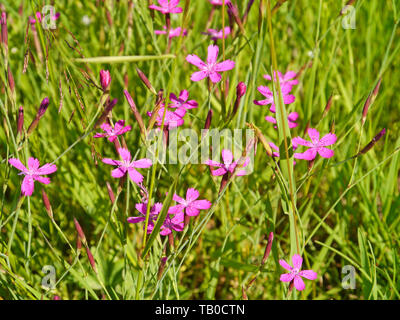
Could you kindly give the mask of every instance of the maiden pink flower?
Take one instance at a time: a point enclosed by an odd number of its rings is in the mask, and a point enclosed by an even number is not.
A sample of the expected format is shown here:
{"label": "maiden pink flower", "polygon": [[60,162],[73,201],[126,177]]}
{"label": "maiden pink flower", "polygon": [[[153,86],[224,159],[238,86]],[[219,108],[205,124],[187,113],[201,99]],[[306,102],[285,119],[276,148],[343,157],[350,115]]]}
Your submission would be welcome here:
{"label": "maiden pink flower", "polygon": [[[288,124],[290,129],[293,128],[297,127],[298,125],[295,121],[297,120],[299,116],[297,112],[293,112],[289,114],[287,118],[288,120]],[[274,124],[278,123],[277,122],[277,121],[274,117],[270,116],[266,116],[265,119],[265,120]],[[277,129],[277,126],[274,126],[275,129]]]}
{"label": "maiden pink flower", "polygon": [[210,208],[212,204],[209,200],[197,200],[199,196],[199,192],[193,188],[188,188],[186,195],[186,199],[184,199],[175,194],[174,193],[173,200],[180,204],[170,207],[168,212],[174,214],[179,214],[185,211],[186,215],[191,216],[197,216],[200,212],[200,210],[206,210]]}
{"label": "maiden pink flower", "polygon": [[[261,94],[265,96],[266,99],[262,100],[253,100],[254,104],[259,105],[267,105],[271,104],[271,106],[270,111],[274,113],[276,112],[276,111],[273,92],[267,87],[265,86],[259,86],[257,89]],[[290,85],[283,85],[281,87],[283,102],[285,105],[293,103],[295,100],[295,96],[289,94],[291,90],[291,89]]]}
{"label": "maiden pink flower", "polygon": [[[172,218],[169,213],[167,216],[162,225],[160,229],[160,234],[164,236],[170,234],[174,230],[179,232],[184,230],[183,215],[176,215]],[[162,208],[162,203],[155,203],[150,210],[148,224],[147,233],[149,234],[153,231],[155,223]],[[138,217],[130,217],[126,220],[130,223],[134,223],[145,222],[146,218],[147,208],[147,203],[140,203],[135,205],[136,209],[142,214]]]}
{"label": "maiden pink flower", "polygon": [[[215,176],[220,176],[225,174],[228,172],[233,173],[235,168],[237,165],[237,161],[233,161],[233,155],[231,151],[226,149],[222,149],[222,155],[223,163],[219,163],[213,160],[208,160],[204,163],[212,167],[216,167],[219,169],[213,170],[212,171],[212,175]],[[246,170],[244,169],[240,169],[236,172],[236,176],[242,176],[247,174]],[[242,167],[246,167],[250,161],[251,160],[247,157]]]}
{"label": "maiden pink flower", "polygon": [[180,7],[177,7],[180,1],[181,0],[158,0],[158,2],[160,6],[152,5],[149,6],[149,8],[155,10],[159,11],[164,14],[176,13],[180,13],[184,10]]}
{"label": "maiden pink flower", "polygon": [[230,70],[234,68],[236,62],[229,60],[227,60],[217,64],[217,60],[219,49],[218,45],[210,45],[208,48],[208,55],[206,63],[201,60],[197,55],[192,54],[187,56],[186,59],[188,62],[198,67],[201,71],[196,72],[192,74],[191,79],[193,81],[200,81],[208,76],[213,83],[217,83],[221,80],[222,76],[217,72],[222,72]]}
{"label": "maiden pink flower", "polygon": [[[148,226],[147,231],[148,234],[152,232],[155,223],[157,219],[158,215],[161,211],[162,207],[162,203],[155,203],[151,208],[149,214]],[[141,215],[137,217],[131,217],[127,218],[127,222],[130,223],[136,223],[145,222],[146,218],[147,208],[147,203],[139,203],[135,205],[135,208],[139,211]]]}
{"label": "maiden pink flower", "polygon": [[[289,71],[285,73],[285,75],[278,71],[278,75],[281,88],[283,86],[288,86],[292,89],[293,86],[298,84],[300,82],[296,79],[294,78],[298,75],[293,71]],[[272,80],[272,78],[269,74],[262,76],[267,80]],[[276,83],[276,72],[274,72],[274,80]]]}
{"label": "maiden pink flower", "polygon": [[311,148],[303,153],[295,153],[294,156],[297,159],[302,159],[311,161],[316,158],[317,153],[322,157],[326,158],[330,158],[334,156],[334,151],[325,147],[335,143],[337,139],[336,135],[330,132],[320,139],[319,140],[320,133],[315,129],[309,128],[307,132],[312,142],[303,139],[300,137],[296,137],[292,139],[292,142],[301,145]]}
{"label": "maiden pink flower", "polygon": [[[183,118],[187,111],[183,108],[178,108],[174,111],[167,110],[165,115],[164,122],[164,127],[167,128],[171,128],[178,127],[184,124],[184,122]],[[156,120],[156,125],[160,127],[162,126],[162,121],[165,107],[161,107],[158,112],[158,114]],[[152,113],[153,112],[147,112],[148,116],[151,117]]]}
{"label": "maiden pink flower", "polygon": [[25,175],[21,187],[22,194],[26,196],[31,196],[34,190],[34,180],[38,181],[44,184],[50,184],[50,178],[46,177],[40,177],[43,175],[54,173],[57,169],[56,165],[48,163],[39,168],[40,164],[38,160],[32,157],[28,158],[28,169],[23,165],[19,159],[13,158],[9,158],[9,163],[16,168],[22,172],[18,175]]}
{"label": "maiden pink flower", "polygon": [[[168,35],[167,27],[165,26],[163,26],[163,29],[165,30],[156,30],[153,32],[157,35],[161,35],[165,34],[166,35],[167,33],[169,38],[178,37],[181,35],[181,27],[176,27],[178,28],[172,29],[170,31]],[[188,30],[184,29],[182,35],[185,36],[187,35],[187,31]]]}
{"label": "maiden pink flower", "polygon": [[171,108],[182,108],[186,110],[192,109],[198,107],[198,103],[194,100],[189,100],[188,102],[189,94],[187,90],[182,90],[180,93],[179,97],[176,97],[176,95],[172,93],[170,95],[170,100],[171,104],[168,106]]}
{"label": "maiden pink flower", "polygon": [[143,176],[134,168],[149,168],[152,164],[151,160],[146,158],[134,161],[131,161],[131,153],[127,149],[123,148],[119,148],[118,151],[123,161],[108,159],[110,158],[103,158],[103,163],[109,164],[114,166],[118,166],[118,168],[114,169],[111,174],[113,178],[121,178],[127,173],[132,181],[138,185],[143,181]]}
{"label": "maiden pink flower", "polygon": [[[230,27],[225,27],[225,28],[220,30],[212,29],[208,29],[206,33],[205,34],[209,35],[213,41],[216,41],[218,39],[227,38],[231,31]],[[223,31],[224,29],[224,33]]]}
{"label": "maiden pink flower", "polygon": [[183,231],[184,227],[184,219],[183,215],[178,214],[171,218],[168,214],[167,216],[161,227],[160,235],[166,236],[167,235],[172,233],[172,230],[179,232]]}
{"label": "maiden pink flower", "polygon": [[317,273],[312,270],[301,270],[303,260],[301,256],[295,253],[292,258],[293,268],[287,262],[283,260],[279,260],[279,264],[284,268],[290,272],[288,273],[280,275],[280,281],[285,282],[289,282],[293,281],[296,289],[300,291],[304,290],[305,286],[304,282],[301,277],[303,277],[309,280],[315,280],[317,277]]}
{"label": "maiden pink flower", "polygon": [[96,138],[107,137],[110,142],[114,142],[117,138],[118,135],[122,135],[126,132],[131,130],[131,126],[124,126],[125,124],[125,120],[120,120],[115,123],[114,128],[109,124],[108,123],[104,123],[99,127],[106,133],[96,133],[93,138]]}

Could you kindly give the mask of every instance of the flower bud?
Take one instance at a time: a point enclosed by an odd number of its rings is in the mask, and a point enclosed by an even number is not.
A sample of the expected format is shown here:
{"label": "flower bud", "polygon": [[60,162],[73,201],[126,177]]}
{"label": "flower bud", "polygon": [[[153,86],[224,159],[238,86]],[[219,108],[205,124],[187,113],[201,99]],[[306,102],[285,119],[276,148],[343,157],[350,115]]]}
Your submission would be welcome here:
{"label": "flower bud", "polygon": [[385,134],[386,133],[386,129],[384,128],[372,139],[370,143],[363,148],[357,155],[358,156],[362,154],[364,154],[368,152]]}
{"label": "flower bud", "polygon": [[141,132],[145,137],[145,133],[146,131],[143,119],[140,114],[132,98],[127,90],[124,90],[124,94],[129,104],[139,126]]}
{"label": "flower bud", "polygon": [[263,258],[261,264],[262,265],[264,265],[270,254],[272,246],[273,240],[273,236],[274,238],[273,232],[270,232],[268,239],[268,241]]}
{"label": "flower bud", "polygon": [[207,115],[207,117],[205,123],[204,129],[207,130],[210,128],[212,119],[213,113],[212,109],[210,109]]}
{"label": "flower bud", "polygon": [[47,195],[43,188],[42,190],[42,193],[43,203],[47,212],[49,217],[53,220],[53,215],[52,208]]}
{"label": "flower bud", "polygon": [[49,104],[49,100],[47,96],[46,98],[43,99],[40,106],[35,118],[30,125],[28,129],[27,134],[30,135],[37,126],[39,122],[39,121],[43,116],[47,109]]}
{"label": "flower bud", "polygon": [[106,91],[108,88],[110,84],[111,80],[110,72],[107,70],[100,70],[100,83],[102,87],[103,91]]}
{"label": "flower bud", "polygon": [[1,15],[1,41],[5,46],[7,49],[8,45],[8,36],[7,23],[7,19],[6,12],[3,11]]}
{"label": "flower bud", "polygon": [[144,73],[138,68],[136,68],[136,70],[138,74],[139,77],[148,89],[155,95],[157,95],[157,93],[153,86],[152,86],[150,82]]}

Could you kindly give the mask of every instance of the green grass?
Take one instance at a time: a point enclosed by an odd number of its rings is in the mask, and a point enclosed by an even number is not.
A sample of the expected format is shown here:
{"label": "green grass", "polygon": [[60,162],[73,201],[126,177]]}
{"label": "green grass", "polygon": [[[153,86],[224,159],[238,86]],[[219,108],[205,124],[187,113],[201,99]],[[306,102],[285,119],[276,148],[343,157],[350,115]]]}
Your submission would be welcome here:
{"label": "green grass", "polygon": [[[229,78],[229,85],[218,84],[216,91],[209,96],[208,81],[192,82],[189,77],[196,68],[184,60],[192,52],[205,59],[210,39],[204,34],[211,6],[207,1],[180,1],[185,13],[172,16],[172,27],[183,26],[189,29],[187,38],[174,38],[168,56],[166,37],[153,34],[165,24],[164,17],[157,11],[152,18],[147,1],[57,1],[56,11],[61,13],[56,30],[50,32],[36,25],[42,61],[31,29],[25,42],[27,20],[43,3],[33,1],[3,1],[8,20],[8,56],[2,47],[0,157],[1,208],[0,225],[0,298],[5,299],[52,299],[55,294],[66,299],[242,299],[242,290],[257,275],[245,294],[251,299],[399,299],[400,238],[399,151],[400,51],[399,4],[398,0],[376,1],[356,0],[356,29],[343,29],[340,12],[346,1],[287,0],[271,17],[268,12],[268,0],[255,0],[242,34],[235,24],[235,38],[228,37],[223,44],[219,39],[220,55],[235,61],[236,67],[223,75]],[[247,128],[247,123],[256,125],[267,140],[279,145],[282,157],[278,166],[258,142],[254,172],[247,176],[233,178],[219,195],[220,177],[212,177],[206,165],[158,164],[142,171],[152,200],[169,204],[166,192],[184,195],[188,187],[194,187],[214,204],[209,211],[202,211],[182,233],[175,233],[175,248],[169,248],[167,238],[154,235],[144,238],[142,225],[127,224],[126,217],[138,215],[135,206],[141,199],[138,187],[128,179],[122,185],[110,175],[110,167],[101,162],[102,157],[116,158],[114,145],[101,139],[93,139],[93,127],[99,117],[107,95],[119,100],[112,112],[113,120],[125,119],[134,129],[123,136],[133,155],[144,158],[147,148],[133,114],[123,94],[128,89],[147,126],[147,112],[154,108],[156,97],[139,79],[136,68],[144,72],[157,92],[162,88],[165,96],[186,89],[200,105],[185,116],[184,128],[193,128],[200,134],[210,106],[214,112],[212,128]],[[299,71],[304,68],[293,91],[297,101],[289,105],[277,104],[278,131],[264,119],[268,110],[252,103],[261,98],[256,86],[272,84],[261,77],[275,69]],[[312,168],[302,159],[291,169],[290,137],[302,136],[308,124],[324,134],[333,129],[339,140],[334,146],[335,155],[332,159],[317,158]],[[24,162],[31,156],[38,158],[42,164],[55,161],[58,169],[47,186],[37,183],[32,197],[20,198],[21,175],[8,164],[8,158],[17,156]],[[318,280],[305,280],[306,290],[288,295],[288,286],[278,280],[284,270],[278,263],[279,258],[290,262],[291,254],[302,253],[305,268],[317,271]],[[23,104],[26,130],[34,117],[41,101],[46,95],[50,100],[49,108],[29,138],[16,137],[18,107]],[[77,250],[74,217],[79,221],[96,262],[97,274],[93,271],[84,248]],[[226,117],[233,106],[238,81],[246,82],[247,90],[236,116],[226,125]],[[342,266],[353,265],[356,271],[356,289],[342,289]],[[57,287],[49,291],[41,286],[45,265],[55,266]],[[365,101],[381,77],[382,82],[378,96],[368,111],[366,122],[362,125],[362,113]],[[104,95],[99,86],[100,69],[110,69],[112,79],[110,91]],[[229,23],[228,15],[217,8],[210,26],[218,30]],[[387,134],[366,154],[353,158],[384,127]],[[272,253],[263,268],[259,267],[270,231],[274,233]],[[291,111],[299,112],[299,127],[289,130],[283,119]],[[50,219],[41,198],[42,187],[47,192],[55,220]],[[15,80],[15,94],[11,93],[7,80],[8,64]],[[169,256],[164,269],[158,278],[160,259],[165,255]],[[109,181],[116,201],[111,204],[106,185]],[[332,107],[323,118],[324,108],[332,95]],[[238,1],[241,16],[249,1]],[[24,57],[28,51],[29,61],[24,73]],[[82,23],[84,15],[91,19],[89,26]],[[273,90],[279,100],[279,87]],[[260,3],[264,9],[259,15]]]}

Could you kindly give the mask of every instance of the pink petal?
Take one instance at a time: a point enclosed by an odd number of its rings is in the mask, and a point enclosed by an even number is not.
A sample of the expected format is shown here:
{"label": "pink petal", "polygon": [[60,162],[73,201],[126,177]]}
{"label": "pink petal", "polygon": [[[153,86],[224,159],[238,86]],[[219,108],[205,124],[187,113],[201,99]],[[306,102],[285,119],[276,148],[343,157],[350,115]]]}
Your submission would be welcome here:
{"label": "pink petal", "polygon": [[191,202],[195,200],[199,197],[199,193],[198,190],[197,190],[193,188],[189,188],[187,191],[186,196],[186,200],[189,202]]}
{"label": "pink petal", "polygon": [[138,211],[144,215],[146,215],[147,205],[144,203],[139,203],[135,205],[135,207]]}
{"label": "pink petal", "polygon": [[204,164],[215,167],[219,167],[223,166],[222,164],[216,161],[212,160],[208,159],[210,160],[206,160],[204,163]]}
{"label": "pink petal", "polygon": [[212,205],[212,203],[210,201],[206,200],[196,200],[191,203],[191,206],[197,209],[206,210],[208,210]]}
{"label": "pink petal", "polygon": [[107,123],[103,123],[100,127],[100,128],[108,133],[109,133],[112,129],[111,125]]}
{"label": "pink petal", "polygon": [[218,72],[227,71],[233,69],[235,66],[235,62],[230,60],[225,60],[227,61],[224,61],[215,65],[215,69],[214,70]]}
{"label": "pink petal", "polygon": [[310,138],[314,144],[318,142],[319,140],[319,133],[316,129],[310,128],[309,127],[308,131],[307,131]]}
{"label": "pink petal", "polygon": [[19,159],[14,158],[10,158],[9,161],[10,164],[16,168],[21,171],[27,171],[27,170],[24,165],[23,165]]}
{"label": "pink petal", "polygon": [[223,175],[228,171],[224,168],[218,168],[220,169],[212,170],[212,175],[215,176],[219,176]]}
{"label": "pink petal", "polygon": [[267,121],[271,123],[272,123],[276,124],[277,122],[275,118],[271,116],[266,116],[265,119]]}
{"label": "pink petal", "polygon": [[136,170],[133,168],[129,168],[128,171],[129,176],[132,181],[139,185],[143,180],[143,176]]}
{"label": "pink petal", "polygon": [[200,212],[199,209],[189,206],[190,207],[186,207],[186,215],[191,216],[197,216],[199,213]]}
{"label": "pink petal", "polygon": [[284,282],[288,282],[292,281],[295,275],[296,274],[291,273],[287,273],[285,274],[281,274],[280,279],[280,281]]}
{"label": "pink petal", "polygon": [[304,290],[305,286],[304,282],[300,276],[296,275],[294,278],[294,286],[297,290],[301,291]]}
{"label": "pink petal", "polygon": [[301,138],[302,137],[295,137],[292,139],[292,143],[297,145],[301,145],[309,147],[312,147],[313,145],[312,143],[306,140]]}
{"label": "pink petal", "polygon": [[37,173],[41,175],[45,175],[53,173],[56,171],[57,171],[57,169],[56,165],[48,163],[44,165],[37,170]]}
{"label": "pink petal", "polygon": [[194,54],[191,54],[187,56],[186,59],[188,62],[196,66],[201,69],[205,67],[206,67],[206,65],[198,56]]}
{"label": "pink petal", "polygon": [[127,217],[127,222],[130,223],[137,223],[145,221],[145,217],[129,217],[128,219]]}
{"label": "pink petal", "polygon": [[311,160],[315,159],[317,153],[317,149],[315,148],[311,148],[309,149],[303,153],[294,153],[294,158],[299,159],[307,160],[311,161]]}
{"label": "pink petal", "polygon": [[210,79],[213,83],[217,83],[221,81],[222,77],[221,74],[220,74],[216,72],[211,72],[209,75]]}
{"label": "pink petal", "polygon": [[300,270],[302,265],[303,260],[301,256],[299,254],[295,254],[294,256],[293,254],[292,260],[293,268],[298,269]]}
{"label": "pink petal", "polygon": [[111,165],[117,166],[121,165],[121,162],[119,161],[107,158],[103,158],[102,161],[104,163]]}
{"label": "pink petal", "polygon": [[295,96],[293,95],[284,95],[283,97],[283,101],[285,105],[293,103],[295,100]]}
{"label": "pink petal", "polygon": [[191,81],[198,81],[202,80],[208,76],[208,72],[206,71],[197,71],[199,72],[194,72],[191,76]]}
{"label": "pink petal", "polygon": [[179,99],[183,100],[181,101],[186,101],[188,99],[189,95],[188,91],[187,90],[183,90],[180,92]]}
{"label": "pink petal", "polygon": [[132,166],[138,168],[150,168],[148,167],[152,166],[152,161],[149,159],[145,158],[143,159],[142,159],[135,161],[132,162]]}
{"label": "pink petal", "polygon": [[334,156],[334,151],[330,149],[323,147],[319,148],[318,149],[318,153],[321,157],[326,158],[330,158]]}
{"label": "pink petal", "polygon": [[332,133],[328,133],[324,137],[323,136],[319,142],[319,146],[328,146],[333,144],[336,143],[337,139],[337,137],[336,135]]}
{"label": "pink petal", "polygon": [[127,170],[125,167],[119,167],[115,169],[111,172],[112,177],[116,178],[120,178],[124,176]]}
{"label": "pink petal", "polygon": [[178,214],[182,212],[184,208],[184,206],[180,204],[179,205],[171,206],[168,211],[168,213],[173,214]]}
{"label": "pink petal", "polygon": [[222,152],[222,158],[225,165],[230,165],[233,161],[233,155],[231,151],[226,149],[223,149]]}
{"label": "pink petal", "polygon": [[131,159],[131,154],[127,149],[123,148],[119,148],[118,150],[119,154],[124,161],[129,162]]}
{"label": "pink petal", "polygon": [[33,192],[34,188],[34,180],[32,176],[28,175],[26,176],[25,176],[22,182],[21,189],[23,195],[27,196],[31,196]]}
{"label": "pink petal", "polygon": [[39,168],[40,164],[38,160],[38,159],[31,157],[28,160],[28,168],[31,170],[37,170]]}
{"label": "pink petal", "polygon": [[289,271],[291,271],[294,269],[284,260],[280,259],[279,262],[280,265],[284,268]]}
{"label": "pink petal", "polygon": [[317,273],[312,270],[304,270],[300,272],[299,273],[298,275],[310,280],[315,280],[317,277],[318,276]]}
{"label": "pink petal", "polygon": [[219,49],[220,48],[216,45],[210,45],[208,48],[207,64],[210,65],[212,65],[216,63],[218,55]]}
{"label": "pink petal", "polygon": [[185,201],[184,199],[175,194],[173,196],[173,200],[179,203],[184,203]]}
{"label": "pink petal", "polygon": [[51,181],[50,178],[46,177],[42,177],[38,175],[34,175],[33,178],[35,180],[44,184],[50,184]]}

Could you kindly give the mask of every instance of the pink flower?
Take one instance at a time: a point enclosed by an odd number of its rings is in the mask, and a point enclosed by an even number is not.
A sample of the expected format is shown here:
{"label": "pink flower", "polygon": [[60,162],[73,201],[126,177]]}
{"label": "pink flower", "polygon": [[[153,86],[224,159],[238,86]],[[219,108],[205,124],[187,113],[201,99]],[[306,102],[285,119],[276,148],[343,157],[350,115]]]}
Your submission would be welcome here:
{"label": "pink flower", "polygon": [[197,216],[201,210],[206,210],[210,208],[212,204],[209,200],[196,200],[199,196],[199,192],[193,188],[188,188],[186,195],[186,199],[184,199],[175,194],[174,193],[173,200],[180,204],[170,207],[168,212],[174,214],[180,214],[185,210],[186,215],[191,216]]}
{"label": "pink flower", "polygon": [[[267,87],[265,86],[259,86],[257,89],[260,93],[266,97],[266,99],[262,100],[253,100],[254,104],[259,105],[267,105],[271,104],[271,106],[270,111],[274,113],[276,112],[276,111],[273,92]],[[281,88],[283,101],[285,105],[293,103],[295,100],[295,96],[289,94],[291,90],[291,89],[290,85],[282,85]]]}
{"label": "pink flower", "polygon": [[215,41],[218,39],[227,38],[231,31],[230,27],[225,27],[223,33],[223,29],[219,30],[213,29],[208,29],[206,34],[212,37],[210,38]]}
{"label": "pink flower", "polygon": [[110,158],[104,158],[102,161],[107,164],[118,166],[118,168],[114,169],[111,174],[115,178],[119,178],[123,177],[127,172],[130,178],[130,179],[138,185],[143,181],[143,176],[134,168],[149,168],[152,164],[151,160],[146,158],[134,161],[131,161],[131,153],[127,149],[123,148],[119,148],[118,151],[123,161],[108,159]]}
{"label": "pink flower", "polygon": [[311,160],[315,159],[317,153],[322,157],[326,158],[330,158],[334,156],[334,151],[325,147],[331,145],[336,142],[337,138],[335,134],[329,133],[320,139],[319,138],[319,133],[316,129],[310,128],[308,130],[308,134],[312,142],[303,139],[300,137],[296,137],[292,139],[292,142],[301,145],[311,148],[303,153],[295,153],[294,156],[297,159]]}
{"label": "pink flower", "polygon": [[[156,222],[158,215],[161,211],[162,207],[162,203],[155,203],[151,208],[149,214],[148,226],[147,231],[148,234],[151,233],[154,227],[154,223]],[[147,203],[139,203],[135,205],[135,207],[141,214],[139,217],[131,217],[127,218],[127,222],[132,223],[136,223],[145,222],[146,218],[147,208]]]}
{"label": "pink flower", "polygon": [[192,74],[191,79],[193,81],[199,81],[207,77],[209,77],[213,83],[217,83],[221,80],[222,76],[218,72],[228,71],[234,68],[235,62],[228,60],[224,61],[220,63],[217,63],[217,59],[219,50],[219,47],[215,45],[210,45],[208,48],[208,53],[207,62],[205,63],[196,55],[192,54],[187,56],[186,59],[188,62],[198,67],[201,71],[196,72]]}
{"label": "pink flower", "polygon": [[39,168],[40,162],[36,159],[31,156],[28,160],[28,169],[23,165],[19,159],[13,158],[9,158],[9,163],[16,168],[22,172],[18,175],[25,175],[21,187],[22,194],[26,196],[31,196],[34,190],[34,180],[38,181],[44,184],[50,184],[50,178],[46,177],[40,177],[43,175],[54,173],[57,169],[56,165],[48,163],[43,166]]}
{"label": "pink flower", "polygon": [[[295,84],[296,86],[299,82],[297,79],[291,80],[297,76],[297,74],[293,71],[289,71],[284,75],[280,72],[278,70],[278,75],[281,88],[283,86],[289,86],[291,89]],[[269,74],[262,76],[267,80],[272,80],[272,78]],[[274,72],[274,80],[276,83],[276,72]]]}
{"label": "pink flower", "polygon": [[100,73],[100,82],[102,87],[104,91],[107,90],[110,84],[111,80],[110,72],[107,70],[101,70]]}
{"label": "pink flower", "polygon": [[164,14],[175,13],[180,13],[184,10],[181,9],[183,8],[177,7],[180,1],[181,0],[158,0],[158,2],[160,6],[152,5],[149,6],[150,9],[153,9],[159,11]]}
{"label": "pink flower", "polygon": [[107,137],[110,142],[112,142],[116,140],[118,135],[122,135],[126,132],[131,130],[131,126],[124,126],[125,122],[125,120],[120,120],[115,123],[114,129],[110,124],[106,123],[104,123],[99,127],[106,133],[96,133],[93,138],[96,138]]}
{"label": "pink flower", "polygon": [[[165,115],[164,122],[164,127],[167,128],[171,128],[178,127],[184,124],[184,122],[183,118],[187,111],[183,108],[178,108],[174,111],[167,110]],[[165,107],[161,107],[158,112],[158,114],[156,120],[156,125],[160,127],[161,127]],[[150,116],[151,118],[152,112],[147,112],[148,116]]]}
{"label": "pink flower", "polygon": [[170,99],[171,103],[169,106],[171,108],[181,108],[187,110],[191,109],[196,108],[198,107],[198,103],[194,100],[189,100],[188,102],[189,94],[187,90],[183,90],[180,92],[179,99],[175,94],[171,93],[170,95]]}
{"label": "pink flower", "polygon": [[[223,4],[223,0],[209,0],[209,1],[211,4],[217,6],[215,5],[222,6]],[[230,4],[230,0],[225,0],[225,4],[226,6],[229,2]]]}
{"label": "pink flower", "polygon": [[[237,161],[233,161],[233,156],[231,151],[226,149],[222,149],[222,155],[223,163],[219,163],[213,160],[208,160],[204,163],[212,167],[216,167],[219,169],[213,170],[212,171],[212,175],[215,176],[220,176],[225,174],[229,171],[232,174],[234,170],[237,165]],[[238,176],[242,176],[247,174],[247,173],[245,169],[241,169],[237,171],[236,175]],[[244,161],[243,167],[247,166],[250,160],[249,158],[246,158],[245,163]]]}
{"label": "pink flower", "polygon": [[[289,129],[290,128],[294,128],[298,126],[298,125],[295,121],[297,120],[299,115],[298,114],[297,112],[293,112],[289,114],[287,118],[288,120]],[[277,122],[277,121],[274,117],[270,116],[266,116],[265,119],[267,121],[276,124]],[[274,126],[275,129],[277,129],[277,126]]]}
{"label": "pink flower", "polygon": [[315,280],[317,277],[317,273],[312,270],[305,270],[301,271],[301,268],[303,260],[301,256],[295,253],[292,258],[293,268],[287,262],[283,260],[279,260],[279,264],[291,273],[281,274],[280,281],[285,282],[289,282],[293,281],[296,289],[300,291],[304,290],[305,285],[301,277],[311,280]]}
{"label": "pink flower", "polygon": [[[172,29],[170,30],[169,34],[169,38],[178,37],[181,35],[181,27],[176,27],[178,28]],[[154,33],[158,35],[166,34],[168,33],[167,28],[168,27],[164,26],[163,27],[164,30],[155,30]],[[187,31],[188,30],[184,29],[182,35],[185,36],[187,35]]]}
{"label": "pink flower", "polygon": [[184,219],[183,215],[178,214],[171,218],[168,214],[167,216],[161,227],[160,235],[164,236],[169,234],[172,233],[172,230],[179,232],[183,231],[184,227],[184,223],[183,219]]}
{"label": "pink flower", "polygon": [[[170,214],[168,214],[162,225],[160,229],[160,234],[164,236],[170,234],[174,230],[179,232],[184,230],[183,215],[177,215],[171,218]],[[147,232],[148,234],[152,232],[158,216],[161,211],[162,207],[162,203],[156,203],[150,210],[148,224]],[[135,206],[137,210],[142,214],[138,217],[130,217],[126,220],[130,223],[134,223],[145,222],[146,218],[147,208],[147,203],[140,203]]]}

